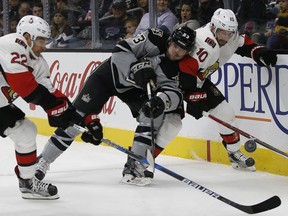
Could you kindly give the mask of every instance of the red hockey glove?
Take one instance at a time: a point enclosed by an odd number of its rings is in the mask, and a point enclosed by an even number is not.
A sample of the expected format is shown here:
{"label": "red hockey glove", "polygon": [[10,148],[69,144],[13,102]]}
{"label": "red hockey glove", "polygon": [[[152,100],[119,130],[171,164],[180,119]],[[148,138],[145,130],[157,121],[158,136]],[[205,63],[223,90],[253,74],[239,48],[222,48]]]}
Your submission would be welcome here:
{"label": "red hockey glove", "polygon": [[69,100],[61,91],[57,90],[52,94],[55,96],[55,101],[50,104],[50,105],[45,107],[45,112],[47,113],[48,117],[49,125],[53,127],[56,127],[67,128],[71,122],[71,118],[75,110],[72,106],[70,101]]}
{"label": "red hockey glove", "polygon": [[186,100],[187,104],[186,112],[191,115],[196,119],[200,119],[203,115],[202,114],[203,111],[205,106],[205,102],[207,99],[207,93],[199,89],[200,91],[188,93],[185,97],[185,102]]}

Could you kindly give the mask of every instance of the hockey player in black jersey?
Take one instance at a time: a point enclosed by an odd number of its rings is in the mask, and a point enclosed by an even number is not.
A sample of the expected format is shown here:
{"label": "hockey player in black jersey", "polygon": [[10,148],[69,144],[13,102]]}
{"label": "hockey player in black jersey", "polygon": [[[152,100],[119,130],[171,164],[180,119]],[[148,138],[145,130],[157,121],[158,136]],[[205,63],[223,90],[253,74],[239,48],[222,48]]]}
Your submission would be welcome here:
{"label": "hockey player in black jersey", "polygon": [[[95,69],[85,83],[83,88],[73,103],[77,113],[71,121],[77,124],[81,124],[89,129],[89,133],[83,133],[81,137],[84,141],[92,143],[96,145],[100,144],[103,137],[102,128],[98,115],[101,111],[103,106],[111,96],[116,96],[128,105],[133,116],[139,124],[136,129],[134,139],[132,146],[132,150],[139,155],[145,156],[146,150],[151,148],[151,122],[150,115],[152,111],[154,125],[153,130],[155,137],[155,157],[159,154],[166,145],[177,135],[181,128],[181,116],[183,112],[182,101],[182,94],[178,86],[178,78],[179,70],[178,61],[187,55],[189,51],[193,50],[195,43],[195,32],[187,27],[184,26],[174,31],[170,36],[159,29],[150,29],[132,38],[126,39],[118,43],[112,53],[112,56],[103,62],[100,66]],[[44,177],[51,163],[67,149],[71,144],[76,136],[80,134],[78,130],[71,126],[66,128],[58,128],[47,143],[39,159],[37,172],[38,176]],[[129,157],[123,171],[123,182],[130,184],[145,185],[150,183],[153,177],[153,173],[146,170],[146,166]],[[152,96],[149,101],[147,91],[147,82],[153,83]],[[162,126],[163,125],[169,125],[169,128]],[[163,122],[168,122],[168,124],[163,124]]]}

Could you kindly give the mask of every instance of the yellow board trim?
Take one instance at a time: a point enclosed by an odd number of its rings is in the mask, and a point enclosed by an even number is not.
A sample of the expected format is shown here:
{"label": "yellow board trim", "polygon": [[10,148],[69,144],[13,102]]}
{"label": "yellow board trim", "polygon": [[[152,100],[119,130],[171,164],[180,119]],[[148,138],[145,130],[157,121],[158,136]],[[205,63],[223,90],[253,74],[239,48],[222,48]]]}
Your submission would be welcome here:
{"label": "yellow board trim", "polygon": [[[215,163],[225,164],[229,165],[227,153],[223,146],[220,142],[205,140],[182,137],[178,136],[169,144],[161,154],[189,159],[198,160],[204,160]],[[258,148],[255,152],[251,153],[247,153],[242,146],[241,150],[247,154],[255,159],[256,163],[256,170],[281,175],[288,176],[288,160],[285,158],[267,149],[263,148]],[[104,127],[104,131],[105,137],[122,146],[126,148],[131,145],[133,138],[134,131]],[[38,134],[47,136],[51,136],[54,132],[55,128],[50,127],[46,119],[35,118],[29,117],[37,126],[38,130]],[[76,141],[81,141],[80,137],[76,137]]]}

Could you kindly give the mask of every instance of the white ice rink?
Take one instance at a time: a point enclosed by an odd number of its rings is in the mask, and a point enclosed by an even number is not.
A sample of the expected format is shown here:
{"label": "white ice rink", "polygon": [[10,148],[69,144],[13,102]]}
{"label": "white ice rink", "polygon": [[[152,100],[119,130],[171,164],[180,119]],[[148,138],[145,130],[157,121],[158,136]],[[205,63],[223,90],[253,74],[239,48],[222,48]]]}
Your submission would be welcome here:
{"label": "white ice rink", "polygon": [[[122,168],[128,156],[112,147],[98,146],[76,142],[61,156],[52,164],[46,180],[52,182],[58,187],[60,199],[52,201],[34,201],[21,199],[18,187],[18,181],[13,172],[15,161],[13,144],[9,138],[4,139],[0,138],[0,216],[108,216],[239,216],[247,214],[201,192],[160,171],[156,170],[153,184],[147,187],[140,187],[125,185],[120,182]],[[286,216],[288,209],[288,178],[261,172],[250,173],[233,170],[230,166],[214,164],[203,161],[188,160],[160,155],[155,162],[165,167],[212,190],[217,193],[240,204],[249,205],[255,204],[275,195],[279,196],[282,201],[281,207],[256,215],[263,216]],[[48,138],[39,135],[37,139],[39,155]]]}

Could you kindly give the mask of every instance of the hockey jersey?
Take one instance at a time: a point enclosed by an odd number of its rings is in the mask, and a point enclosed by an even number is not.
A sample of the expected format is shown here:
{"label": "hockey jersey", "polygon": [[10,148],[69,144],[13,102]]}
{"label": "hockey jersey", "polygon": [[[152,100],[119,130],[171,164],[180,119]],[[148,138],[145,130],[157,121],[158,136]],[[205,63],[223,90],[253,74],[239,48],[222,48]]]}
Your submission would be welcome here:
{"label": "hockey jersey", "polygon": [[[251,53],[253,41],[244,35],[239,35],[237,31],[235,34],[224,46],[220,47],[213,33],[211,32],[209,23],[203,27],[196,30],[196,47],[192,53],[180,62],[180,71],[186,74],[181,80],[181,84],[183,89],[187,91],[188,90],[197,88],[201,88],[206,78],[208,77],[216,71],[224,64],[230,59],[235,52],[243,56],[251,57]],[[242,50],[238,50],[238,47],[248,46],[244,53],[242,48]]]}
{"label": "hockey jersey", "polygon": [[157,76],[157,85],[158,89],[165,89],[166,93],[170,96],[173,104],[180,104],[182,99],[182,95],[179,86],[178,76],[179,72],[179,66],[178,61],[171,61],[166,58],[167,44],[169,36],[159,29],[152,29],[147,30],[140,34],[132,38],[125,39],[117,44],[112,54],[111,59],[111,67],[114,84],[115,87],[118,92],[121,93],[133,88],[140,88],[131,82],[130,75],[130,68],[132,63],[134,63],[140,59],[145,58],[150,61]]}
{"label": "hockey jersey", "polygon": [[4,36],[0,38],[0,48],[1,52],[0,63],[1,67],[0,80],[0,89],[1,87],[0,96],[0,107],[6,106],[18,97],[16,96],[19,95],[24,98],[32,93],[36,87],[40,84],[47,88],[51,93],[55,91],[55,89],[52,85],[50,78],[49,67],[45,59],[41,56],[35,59],[30,57],[29,47],[25,38],[21,35],[16,33],[12,33]]}

